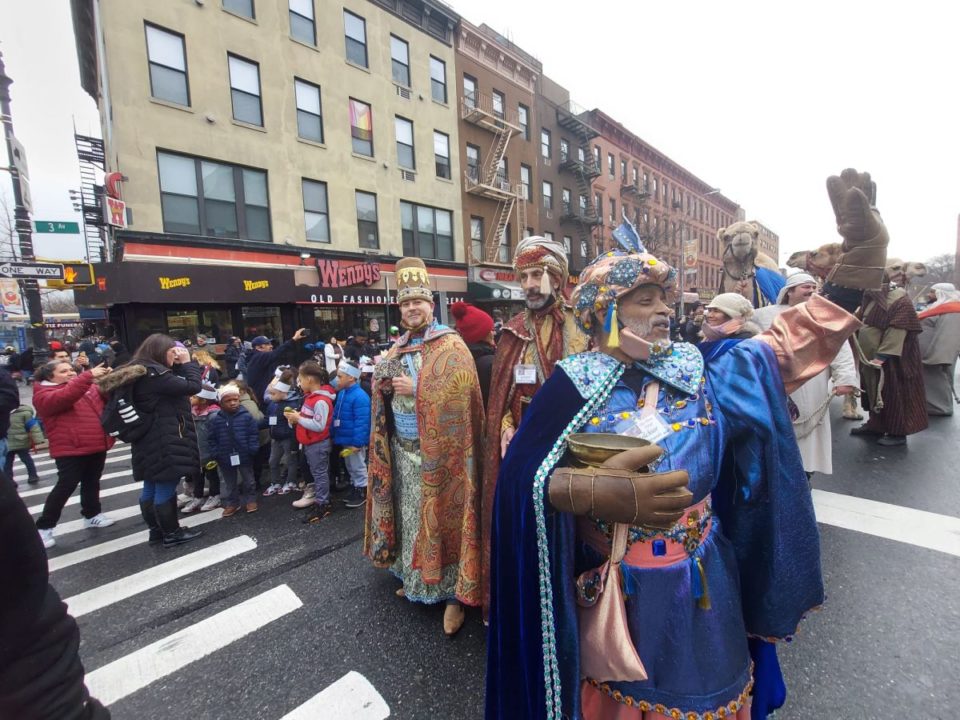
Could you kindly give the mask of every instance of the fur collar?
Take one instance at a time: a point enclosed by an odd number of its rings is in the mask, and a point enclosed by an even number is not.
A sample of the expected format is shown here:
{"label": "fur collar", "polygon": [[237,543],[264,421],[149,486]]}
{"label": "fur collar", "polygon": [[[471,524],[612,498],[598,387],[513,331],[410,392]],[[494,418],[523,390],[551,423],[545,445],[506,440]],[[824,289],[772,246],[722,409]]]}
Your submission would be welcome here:
{"label": "fur collar", "polygon": [[125,385],[135,382],[149,373],[148,367],[142,364],[130,364],[118,368],[106,375],[96,381],[97,385],[103,393],[107,394]]}

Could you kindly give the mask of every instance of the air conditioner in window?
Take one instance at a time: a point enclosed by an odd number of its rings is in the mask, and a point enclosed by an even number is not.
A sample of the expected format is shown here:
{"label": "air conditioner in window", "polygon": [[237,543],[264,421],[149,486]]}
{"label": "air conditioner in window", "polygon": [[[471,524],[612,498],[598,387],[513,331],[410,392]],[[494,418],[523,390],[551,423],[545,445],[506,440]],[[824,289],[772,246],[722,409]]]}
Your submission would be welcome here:
{"label": "air conditioner in window", "polygon": [[400,172],[401,178],[403,181],[407,181],[414,182],[416,179],[416,172],[401,169]]}
{"label": "air conditioner in window", "polygon": [[396,85],[396,89],[397,95],[405,99],[410,100],[411,98],[411,90],[408,88],[402,86]]}
{"label": "air conditioner in window", "polygon": [[552,165],[552,159],[550,158],[543,158],[543,165],[548,167]]}

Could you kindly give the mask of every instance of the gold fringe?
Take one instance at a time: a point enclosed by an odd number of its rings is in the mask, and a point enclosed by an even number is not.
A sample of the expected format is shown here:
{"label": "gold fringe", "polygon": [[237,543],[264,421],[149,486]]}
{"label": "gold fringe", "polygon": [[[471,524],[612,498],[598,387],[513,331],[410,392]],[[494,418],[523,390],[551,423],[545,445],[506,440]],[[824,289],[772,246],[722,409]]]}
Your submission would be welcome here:
{"label": "gold fringe", "polygon": [[611,315],[610,331],[608,336],[607,347],[613,349],[620,347],[616,300],[613,300],[613,309]]}
{"label": "gold fringe", "polygon": [[709,595],[706,574],[701,560],[698,556],[695,560],[700,577],[702,589],[702,594],[698,601],[698,607],[703,610],[707,610],[711,609],[711,603]]}

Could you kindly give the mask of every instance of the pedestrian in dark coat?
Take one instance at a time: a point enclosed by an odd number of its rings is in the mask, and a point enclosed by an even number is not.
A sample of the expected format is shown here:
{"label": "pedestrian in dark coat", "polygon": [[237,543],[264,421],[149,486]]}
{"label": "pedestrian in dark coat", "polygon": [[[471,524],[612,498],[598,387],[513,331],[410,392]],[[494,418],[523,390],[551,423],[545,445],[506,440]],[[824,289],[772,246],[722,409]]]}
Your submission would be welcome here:
{"label": "pedestrian in dark coat", "polygon": [[5,456],[7,449],[7,436],[10,424],[10,414],[20,405],[19,390],[16,383],[10,374],[6,369],[0,367],[0,446]]}
{"label": "pedestrian in dark coat", "polygon": [[274,376],[274,372],[280,364],[283,356],[294,349],[294,343],[306,336],[306,329],[301,328],[294,334],[293,338],[274,349],[272,341],[264,336],[255,337],[252,341],[253,352],[247,359],[244,371],[244,379],[253,392],[254,399],[262,408],[264,404],[263,397],[268,385]]}
{"label": "pedestrian in dark coat", "polygon": [[492,317],[479,308],[464,302],[456,302],[451,307],[451,313],[456,321],[456,329],[467,345],[475,362],[483,400],[484,408],[486,408],[489,393],[494,357],[496,350],[494,343],[494,321]]}
{"label": "pedestrian in dark coat", "polygon": [[239,372],[238,365],[243,349],[241,341],[238,337],[231,337],[227,346],[225,349],[224,358],[226,366],[227,379],[233,379],[237,377]]}
{"label": "pedestrian in dark coat", "polygon": [[144,482],[140,502],[142,515],[150,530],[150,543],[162,542],[165,547],[171,547],[199,537],[201,531],[180,527],[177,517],[176,488],[179,481],[193,479],[199,471],[199,453],[189,398],[201,390],[201,367],[191,360],[188,351],[167,335],[156,333],[145,339],[126,366],[119,368],[99,384],[107,394],[133,382],[133,402],[137,412],[148,420],[151,428],[144,436],[132,443],[133,479]]}
{"label": "pedestrian in dark coat", "polygon": [[240,388],[232,382],[218,389],[218,397],[221,410],[209,423],[208,449],[211,455],[217,462],[222,485],[223,518],[235,515],[243,504],[247,513],[257,512],[256,489],[253,471],[253,462],[260,449],[258,420],[240,403]]}

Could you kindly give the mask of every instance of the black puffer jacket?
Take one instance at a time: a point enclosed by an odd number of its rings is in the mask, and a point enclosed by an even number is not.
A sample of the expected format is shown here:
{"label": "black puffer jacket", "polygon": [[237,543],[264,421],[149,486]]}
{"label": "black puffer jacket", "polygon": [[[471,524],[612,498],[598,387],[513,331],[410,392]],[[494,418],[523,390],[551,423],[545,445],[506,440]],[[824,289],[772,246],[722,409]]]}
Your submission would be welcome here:
{"label": "black puffer jacket", "polygon": [[144,362],[125,366],[104,377],[99,384],[106,393],[131,382],[136,383],[133,393],[134,404],[139,412],[151,418],[151,427],[146,436],[132,444],[133,477],[137,481],[147,480],[158,483],[172,483],[184,478],[193,478],[200,472],[199,451],[189,398],[201,391],[201,367],[193,361],[171,368],[151,362]]}

